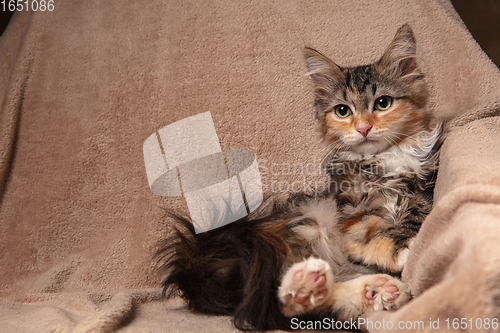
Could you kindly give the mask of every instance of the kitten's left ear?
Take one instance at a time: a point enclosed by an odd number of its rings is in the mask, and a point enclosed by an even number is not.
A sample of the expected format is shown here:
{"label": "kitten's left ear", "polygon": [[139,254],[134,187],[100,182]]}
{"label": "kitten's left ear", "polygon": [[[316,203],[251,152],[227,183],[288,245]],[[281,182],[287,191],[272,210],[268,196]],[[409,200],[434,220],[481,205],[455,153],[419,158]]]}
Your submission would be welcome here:
{"label": "kitten's left ear", "polygon": [[389,70],[390,74],[395,75],[398,79],[401,78],[407,81],[412,81],[417,78],[423,76],[417,66],[416,57],[416,41],[412,30],[409,25],[404,25],[399,29],[391,43],[378,63],[382,68],[384,70]]}

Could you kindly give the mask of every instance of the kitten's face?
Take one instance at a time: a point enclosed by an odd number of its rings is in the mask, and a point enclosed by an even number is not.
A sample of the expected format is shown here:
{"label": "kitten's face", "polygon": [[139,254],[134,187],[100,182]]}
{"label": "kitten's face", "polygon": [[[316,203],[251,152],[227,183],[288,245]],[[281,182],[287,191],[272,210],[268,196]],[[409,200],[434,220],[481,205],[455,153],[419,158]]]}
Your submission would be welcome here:
{"label": "kitten's face", "polygon": [[310,75],[315,85],[316,101],[316,117],[321,121],[323,137],[335,150],[350,151],[363,154],[376,154],[400,143],[407,137],[427,128],[429,124],[429,115],[424,107],[427,99],[427,93],[423,76],[417,66],[415,56],[415,39],[409,26],[403,26],[398,32],[381,59],[374,64],[349,68],[341,68],[324,56],[310,48],[305,50],[306,62]]}

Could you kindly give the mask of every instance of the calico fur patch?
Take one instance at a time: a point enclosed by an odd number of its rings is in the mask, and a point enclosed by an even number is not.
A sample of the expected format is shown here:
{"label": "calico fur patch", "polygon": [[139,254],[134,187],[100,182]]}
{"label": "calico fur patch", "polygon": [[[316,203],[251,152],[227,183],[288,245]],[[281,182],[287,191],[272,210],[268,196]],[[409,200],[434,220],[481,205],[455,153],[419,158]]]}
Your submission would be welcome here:
{"label": "calico fur patch", "polygon": [[232,315],[236,326],[241,329],[290,329],[290,316],[310,319],[323,316],[332,316],[343,320],[356,317],[367,311],[396,309],[410,299],[409,289],[396,278],[403,268],[409,253],[411,243],[432,206],[434,185],[438,166],[441,127],[426,107],[428,92],[424,77],[417,64],[415,36],[407,24],[399,30],[380,60],[373,64],[342,68],[314,49],[304,49],[307,71],[313,83],[315,95],[315,114],[325,148],[324,167],[329,176],[329,188],[313,193],[295,193],[286,201],[265,205],[249,216],[221,228],[197,235],[188,218],[172,215],[178,226],[174,235],[167,239],[157,252],[158,270],[163,276],[164,291],[169,295],[181,294],[192,310],[205,313]]}

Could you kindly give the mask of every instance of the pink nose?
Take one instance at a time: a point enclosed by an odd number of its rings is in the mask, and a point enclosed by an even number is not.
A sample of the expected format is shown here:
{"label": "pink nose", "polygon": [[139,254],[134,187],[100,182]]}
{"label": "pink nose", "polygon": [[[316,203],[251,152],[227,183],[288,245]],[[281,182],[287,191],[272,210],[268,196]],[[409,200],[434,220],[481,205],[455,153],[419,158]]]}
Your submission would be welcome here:
{"label": "pink nose", "polygon": [[356,128],[356,130],[366,138],[368,134],[372,127],[373,126],[369,125],[365,124],[366,125],[361,125]]}

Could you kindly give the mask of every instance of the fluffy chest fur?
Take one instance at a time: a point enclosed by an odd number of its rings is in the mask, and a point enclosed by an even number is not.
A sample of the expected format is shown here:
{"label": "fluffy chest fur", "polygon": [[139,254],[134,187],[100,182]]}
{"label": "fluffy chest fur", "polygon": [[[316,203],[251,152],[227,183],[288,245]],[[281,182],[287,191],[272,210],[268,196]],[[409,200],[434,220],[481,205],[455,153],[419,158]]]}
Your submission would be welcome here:
{"label": "fluffy chest fur", "polygon": [[[394,271],[400,270],[406,259],[407,250],[401,251],[402,246],[415,236],[421,224],[432,207],[434,183],[438,166],[438,152],[441,130],[441,126],[436,126],[431,130],[426,130],[409,137],[398,145],[378,154],[369,155],[352,152],[341,152],[331,157],[325,165],[330,178],[328,190],[317,195],[324,198],[317,203],[300,204],[302,212],[300,219],[310,219],[317,222],[294,227],[295,231],[311,243],[316,253],[325,258],[336,271],[346,271],[347,262],[338,259],[348,257],[355,262],[366,262],[366,258],[379,251],[374,251],[370,245],[386,247],[387,258],[374,256],[371,262]],[[385,239],[382,245],[376,239]],[[336,213],[324,214],[334,209]],[[338,254],[351,253],[346,257]],[[380,262],[393,263],[385,266]]]}
{"label": "fluffy chest fur", "polygon": [[407,139],[399,145],[391,147],[388,151],[383,152],[377,155],[381,162],[385,167],[386,176],[395,177],[408,173],[416,174],[418,178],[425,178],[426,174],[434,171],[437,162],[433,156],[436,155],[435,147],[440,137],[441,130],[441,126],[436,126],[432,131],[423,131]]}

